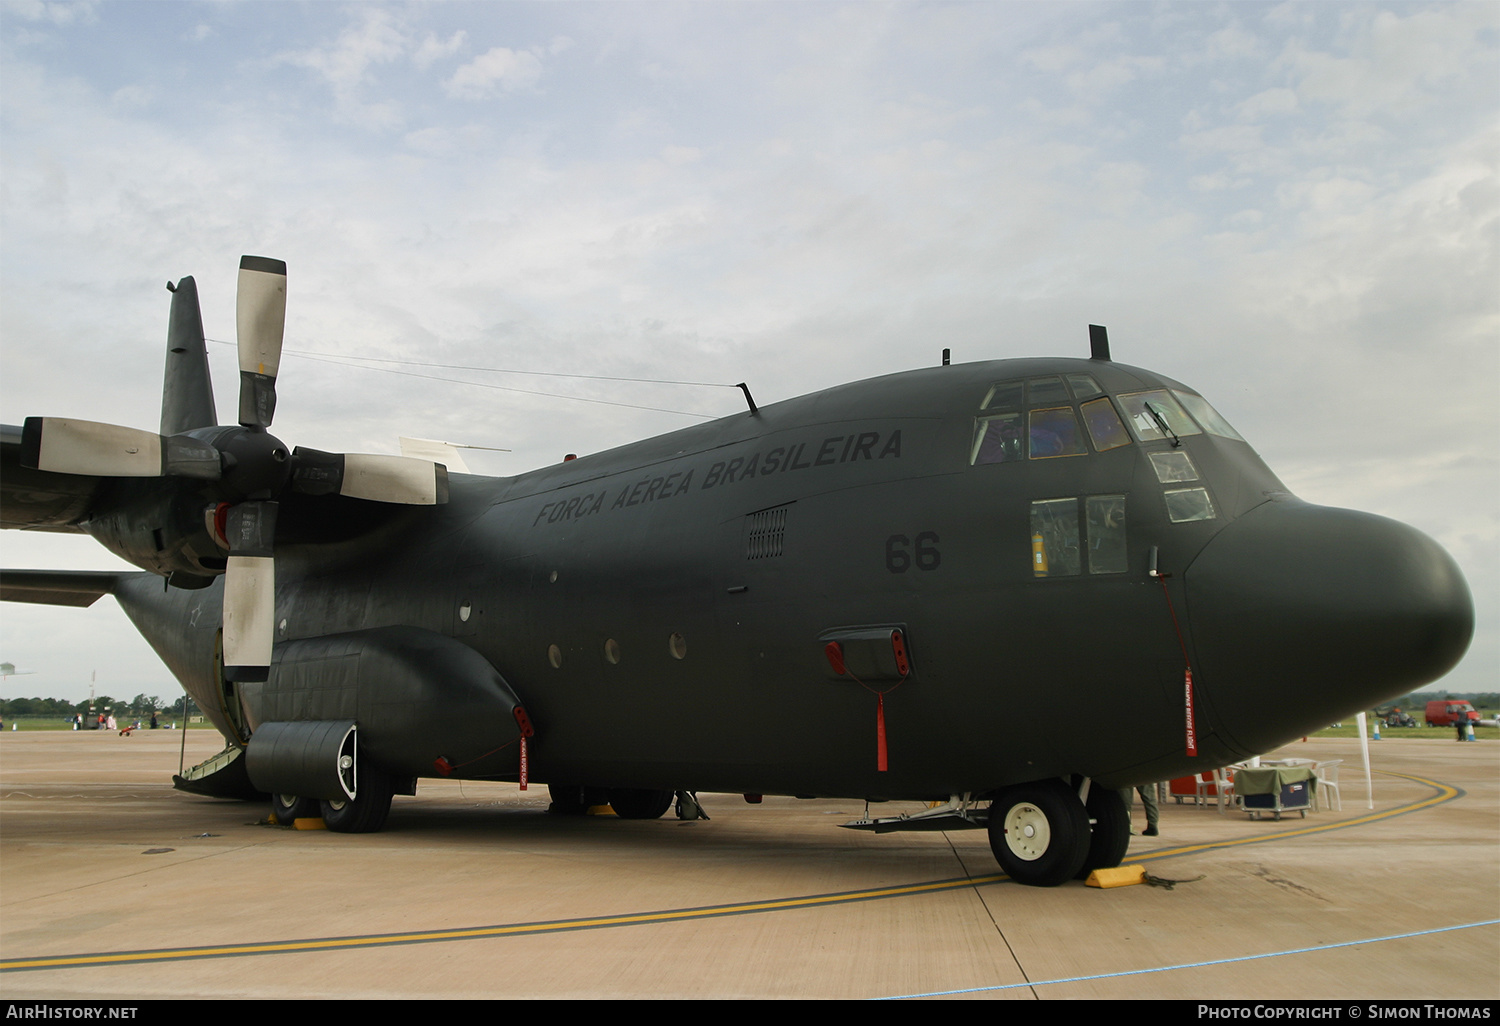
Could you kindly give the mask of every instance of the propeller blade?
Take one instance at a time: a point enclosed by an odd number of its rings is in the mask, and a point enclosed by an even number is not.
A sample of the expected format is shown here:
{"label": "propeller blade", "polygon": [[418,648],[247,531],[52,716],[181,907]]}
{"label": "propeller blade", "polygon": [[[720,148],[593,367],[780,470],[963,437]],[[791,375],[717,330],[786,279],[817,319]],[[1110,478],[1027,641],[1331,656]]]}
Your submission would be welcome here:
{"label": "propeller blade", "polygon": [[373,454],[335,454],[298,446],[293,453],[294,467],[292,481],[294,489],[305,494],[323,495],[336,493],[348,497],[391,503],[422,505],[442,504],[448,500],[447,468],[427,460],[401,456]]}
{"label": "propeller blade", "polygon": [[20,460],[22,466],[51,472],[103,477],[150,477],[179,476],[215,480],[221,476],[220,453],[212,446],[185,435],[164,437],[139,429],[66,418],[33,417],[25,419]]}
{"label": "propeller blade", "polygon": [[391,503],[427,505],[446,503],[448,496],[447,470],[444,466],[425,460],[400,456],[369,454],[345,454],[340,495]]}
{"label": "propeller blade", "polygon": [[247,255],[242,258],[238,281],[237,304],[237,337],[241,383],[239,421],[243,426],[266,428],[272,423],[276,402],[275,385],[283,343],[286,305],[286,263],[280,260]]}
{"label": "propeller blade", "polygon": [[223,595],[223,655],[225,680],[246,682],[268,680],[275,629],[275,576],[273,547],[277,507],[275,502],[253,501],[238,504],[228,511],[226,531],[230,545]]}

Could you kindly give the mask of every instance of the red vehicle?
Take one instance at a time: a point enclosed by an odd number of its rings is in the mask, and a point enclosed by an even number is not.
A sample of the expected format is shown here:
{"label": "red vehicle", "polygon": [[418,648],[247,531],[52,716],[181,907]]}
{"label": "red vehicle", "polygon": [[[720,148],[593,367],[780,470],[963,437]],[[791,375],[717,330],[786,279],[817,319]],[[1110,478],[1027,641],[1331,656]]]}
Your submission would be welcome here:
{"label": "red vehicle", "polygon": [[1456,721],[1466,720],[1478,724],[1481,716],[1468,701],[1450,699],[1429,701],[1426,707],[1425,718],[1427,726],[1454,726]]}

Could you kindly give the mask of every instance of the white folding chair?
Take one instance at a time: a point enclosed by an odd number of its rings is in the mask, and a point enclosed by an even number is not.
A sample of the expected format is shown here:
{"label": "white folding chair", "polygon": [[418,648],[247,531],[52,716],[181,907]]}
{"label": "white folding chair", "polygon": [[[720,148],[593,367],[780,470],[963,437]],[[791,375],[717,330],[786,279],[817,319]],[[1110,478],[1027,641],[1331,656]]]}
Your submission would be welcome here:
{"label": "white folding chair", "polygon": [[1331,761],[1315,763],[1314,771],[1317,782],[1315,787],[1314,796],[1315,807],[1322,808],[1325,792],[1328,796],[1330,808],[1341,811],[1341,799],[1337,780],[1338,768],[1344,760],[1331,760]]}

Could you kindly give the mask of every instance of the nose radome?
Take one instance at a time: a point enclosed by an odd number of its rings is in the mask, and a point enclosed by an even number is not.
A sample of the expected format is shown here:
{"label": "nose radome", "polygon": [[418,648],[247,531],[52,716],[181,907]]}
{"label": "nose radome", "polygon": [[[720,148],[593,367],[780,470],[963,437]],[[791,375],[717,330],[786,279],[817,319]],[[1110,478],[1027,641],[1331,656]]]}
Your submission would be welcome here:
{"label": "nose radome", "polygon": [[1222,529],[1184,572],[1199,685],[1220,726],[1248,753],[1259,753],[1386,699],[1407,693],[1447,673],[1465,653],[1473,633],[1473,602],[1461,571],[1443,548],[1416,529],[1381,516],[1293,501],[1266,502]]}

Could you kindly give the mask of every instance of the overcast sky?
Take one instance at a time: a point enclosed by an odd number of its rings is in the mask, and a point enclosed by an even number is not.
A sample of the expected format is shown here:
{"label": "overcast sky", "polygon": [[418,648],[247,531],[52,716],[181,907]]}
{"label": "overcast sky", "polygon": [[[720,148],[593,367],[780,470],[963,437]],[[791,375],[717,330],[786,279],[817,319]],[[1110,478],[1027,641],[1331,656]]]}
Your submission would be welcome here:
{"label": "overcast sky", "polygon": [[[1210,3],[86,3],[5,2],[0,9],[0,421],[67,415],[156,429],[170,278],[197,277],[210,339],[233,341],[235,275],[241,253],[277,256],[289,262],[287,350],[544,372],[749,384],[761,404],[860,378],[939,362],[1087,353],[1087,323],[1107,324],[1116,360],[1161,371],[1203,392],[1303,499],[1394,516],[1436,537],[1463,565],[1476,599],[1478,636],[1448,686],[1493,691],[1500,680],[1500,476],[1494,410],[1500,378],[1500,4]],[[326,450],[393,452],[402,433],[513,449],[469,457],[474,471],[506,475],[744,409],[733,390],[426,369],[417,377],[287,356],[278,383],[277,436]],[[102,694],[177,696],[177,686],[109,598],[86,611],[0,606],[0,657],[37,672],[5,681],[3,694],[85,697],[93,670]],[[5,566],[104,568],[119,565],[88,537],[3,533]],[[210,345],[222,420],[234,420],[236,375],[232,348]]]}

